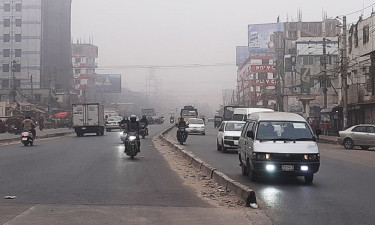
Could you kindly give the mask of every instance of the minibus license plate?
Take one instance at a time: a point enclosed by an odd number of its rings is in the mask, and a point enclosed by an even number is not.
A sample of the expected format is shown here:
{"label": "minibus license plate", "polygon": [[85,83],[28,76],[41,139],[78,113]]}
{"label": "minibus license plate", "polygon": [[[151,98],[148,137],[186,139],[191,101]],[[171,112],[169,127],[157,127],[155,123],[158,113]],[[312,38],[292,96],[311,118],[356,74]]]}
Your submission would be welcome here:
{"label": "minibus license plate", "polygon": [[294,171],[294,165],[282,165],[282,171]]}

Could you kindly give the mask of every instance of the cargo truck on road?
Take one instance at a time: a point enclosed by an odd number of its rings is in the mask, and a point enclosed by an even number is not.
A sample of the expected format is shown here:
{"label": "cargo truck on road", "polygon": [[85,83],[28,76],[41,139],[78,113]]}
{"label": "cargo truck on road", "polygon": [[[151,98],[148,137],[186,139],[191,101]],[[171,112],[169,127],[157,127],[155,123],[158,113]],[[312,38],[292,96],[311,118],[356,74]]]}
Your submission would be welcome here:
{"label": "cargo truck on road", "polygon": [[87,133],[96,133],[96,135],[100,136],[104,135],[105,126],[104,111],[104,106],[98,103],[89,103],[85,104],[72,104],[72,112],[73,110],[72,117],[73,127],[77,136],[80,137]]}

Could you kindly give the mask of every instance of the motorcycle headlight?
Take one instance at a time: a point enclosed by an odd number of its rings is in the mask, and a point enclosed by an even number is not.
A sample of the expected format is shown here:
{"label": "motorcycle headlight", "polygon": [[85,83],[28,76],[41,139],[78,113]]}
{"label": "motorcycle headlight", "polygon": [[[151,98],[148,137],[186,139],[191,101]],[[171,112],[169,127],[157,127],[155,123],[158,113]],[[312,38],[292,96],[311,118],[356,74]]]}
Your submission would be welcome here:
{"label": "motorcycle headlight", "polygon": [[128,140],[132,141],[136,140],[136,137],[132,136],[128,138],[130,139]]}

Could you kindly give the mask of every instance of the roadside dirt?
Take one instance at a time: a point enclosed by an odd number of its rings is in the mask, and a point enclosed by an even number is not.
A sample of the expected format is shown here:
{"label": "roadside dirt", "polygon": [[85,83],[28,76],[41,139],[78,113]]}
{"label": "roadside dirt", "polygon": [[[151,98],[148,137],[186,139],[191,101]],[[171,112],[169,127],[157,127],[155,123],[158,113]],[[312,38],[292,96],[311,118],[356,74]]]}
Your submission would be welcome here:
{"label": "roadside dirt", "polygon": [[217,207],[221,207],[233,209],[245,209],[245,203],[242,199],[238,198],[235,194],[214,182],[210,179],[206,177],[204,173],[190,165],[183,159],[179,153],[163,143],[159,137],[154,137],[153,142],[156,149],[160,152],[159,154],[164,157],[169,164],[172,169],[179,175],[184,182],[184,184],[189,186],[193,188],[200,197],[208,202],[212,205]]}

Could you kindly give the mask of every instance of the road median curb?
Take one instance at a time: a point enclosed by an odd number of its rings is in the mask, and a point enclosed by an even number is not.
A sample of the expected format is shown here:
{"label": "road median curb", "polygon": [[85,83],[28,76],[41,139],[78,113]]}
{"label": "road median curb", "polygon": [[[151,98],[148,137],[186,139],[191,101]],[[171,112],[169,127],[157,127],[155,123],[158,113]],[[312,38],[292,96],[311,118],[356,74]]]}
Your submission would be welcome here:
{"label": "road median curb", "polygon": [[207,176],[207,178],[211,179],[219,185],[231,191],[236,194],[239,198],[243,199],[248,207],[252,204],[257,203],[256,196],[254,191],[248,187],[230,178],[226,175],[218,170],[207,163],[202,159],[196,156],[191,152],[183,148],[172,141],[167,139],[164,135],[171,131],[175,127],[171,127],[159,134],[159,138],[163,141],[163,143],[167,145],[173,149],[179,152],[182,157],[191,165],[200,170]]}
{"label": "road median curb", "polygon": [[[61,132],[50,134],[46,134],[38,136],[37,134],[37,140],[40,139],[46,139],[55,137],[59,137],[69,135],[74,133],[74,131],[71,131],[67,132]],[[20,137],[9,138],[7,139],[2,139],[0,140],[0,144],[19,142],[20,140],[21,135]]]}

